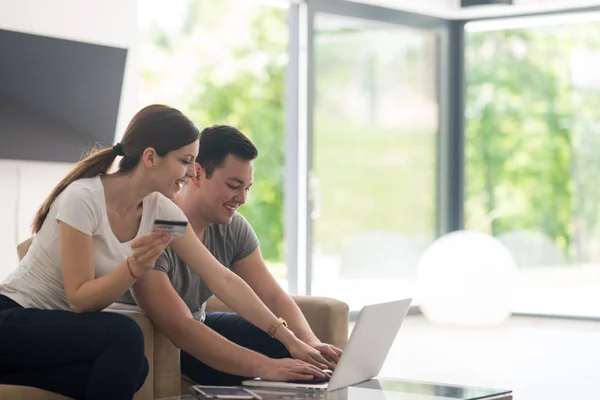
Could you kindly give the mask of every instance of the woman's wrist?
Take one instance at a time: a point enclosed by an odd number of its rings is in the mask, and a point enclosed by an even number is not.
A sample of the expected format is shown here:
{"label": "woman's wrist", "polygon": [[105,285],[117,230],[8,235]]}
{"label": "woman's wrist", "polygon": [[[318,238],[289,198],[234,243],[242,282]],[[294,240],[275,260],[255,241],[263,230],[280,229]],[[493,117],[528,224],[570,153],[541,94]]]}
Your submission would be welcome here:
{"label": "woman's wrist", "polygon": [[138,272],[135,268],[136,264],[135,265],[135,261],[132,256],[128,256],[126,260],[126,266],[131,277],[137,280],[141,278],[143,274]]}
{"label": "woman's wrist", "polygon": [[303,341],[305,343],[311,346],[322,343],[311,331],[311,334],[310,334],[299,336],[299,339]]}

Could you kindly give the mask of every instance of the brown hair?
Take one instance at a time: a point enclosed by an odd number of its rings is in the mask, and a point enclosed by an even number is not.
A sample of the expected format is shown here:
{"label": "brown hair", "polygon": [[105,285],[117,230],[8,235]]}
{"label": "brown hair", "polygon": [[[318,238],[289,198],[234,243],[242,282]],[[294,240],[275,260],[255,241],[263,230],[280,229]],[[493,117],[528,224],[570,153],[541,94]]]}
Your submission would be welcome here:
{"label": "brown hair", "polygon": [[118,155],[122,155],[118,171],[125,172],[132,170],[137,166],[145,149],[150,147],[154,148],[158,156],[163,156],[170,152],[192,143],[199,139],[199,131],[191,121],[178,110],[164,105],[150,105],[139,111],[132,119],[126,129],[119,147],[100,148],[92,149],[68,174],[53,190],[38,210],[32,224],[33,233],[37,233],[41,228],[55,199],[62,193],[65,188],[78,179],[94,177],[108,172]]}
{"label": "brown hair", "polygon": [[207,178],[210,178],[215,169],[221,167],[229,154],[232,154],[244,160],[252,161],[256,159],[258,155],[258,150],[248,137],[234,127],[226,125],[214,125],[204,129],[200,135],[200,146],[198,155],[195,160],[202,166],[205,171]]}

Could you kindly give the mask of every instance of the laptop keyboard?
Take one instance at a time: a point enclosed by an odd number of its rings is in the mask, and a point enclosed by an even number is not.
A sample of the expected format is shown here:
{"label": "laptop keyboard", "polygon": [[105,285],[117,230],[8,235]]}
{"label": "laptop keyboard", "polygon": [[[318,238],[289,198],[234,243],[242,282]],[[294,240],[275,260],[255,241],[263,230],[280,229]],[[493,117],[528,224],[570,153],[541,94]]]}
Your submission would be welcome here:
{"label": "laptop keyboard", "polygon": [[319,384],[329,382],[329,379],[314,379],[310,380],[301,380],[287,381],[288,383],[301,384]]}

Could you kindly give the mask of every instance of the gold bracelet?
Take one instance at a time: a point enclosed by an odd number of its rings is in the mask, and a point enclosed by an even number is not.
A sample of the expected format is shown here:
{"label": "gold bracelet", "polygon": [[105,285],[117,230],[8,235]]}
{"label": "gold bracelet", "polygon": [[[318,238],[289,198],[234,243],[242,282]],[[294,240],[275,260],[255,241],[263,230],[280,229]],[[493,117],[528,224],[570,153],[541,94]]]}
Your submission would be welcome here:
{"label": "gold bracelet", "polygon": [[287,327],[287,322],[282,318],[278,318],[275,322],[270,325],[268,329],[268,334],[273,338],[278,328],[283,325],[286,327]]}

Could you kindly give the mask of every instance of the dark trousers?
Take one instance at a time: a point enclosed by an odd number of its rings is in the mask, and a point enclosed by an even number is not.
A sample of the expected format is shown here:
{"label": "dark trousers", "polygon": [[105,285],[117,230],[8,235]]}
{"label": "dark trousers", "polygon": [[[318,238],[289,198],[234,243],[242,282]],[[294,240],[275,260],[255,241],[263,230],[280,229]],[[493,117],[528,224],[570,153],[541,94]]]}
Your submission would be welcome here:
{"label": "dark trousers", "polygon": [[110,312],[75,313],[70,311],[24,308],[7,297],[0,295],[0,384],[31,386],[62,394],[75,399],[131,399],[144,382],[148,373],[148,364],[144,354],[144,341],[142,332],[136,322],[126,316]]}
{"label": "dark trousers", "polygon": [[[283,344],[248,322],[237,314],[233,313],[226,313],[214,312],[206,314],[205,324],[209,327],[229,340],[241,346],[255,351],[265,355],[271,358],[286,358],[291,356]],[[229,385],[239,385],[241,381],[248,378],[225,373],[208,366],[186,352],[181,351],[181,369],[183,373],[198,384],[226,386]]]}

